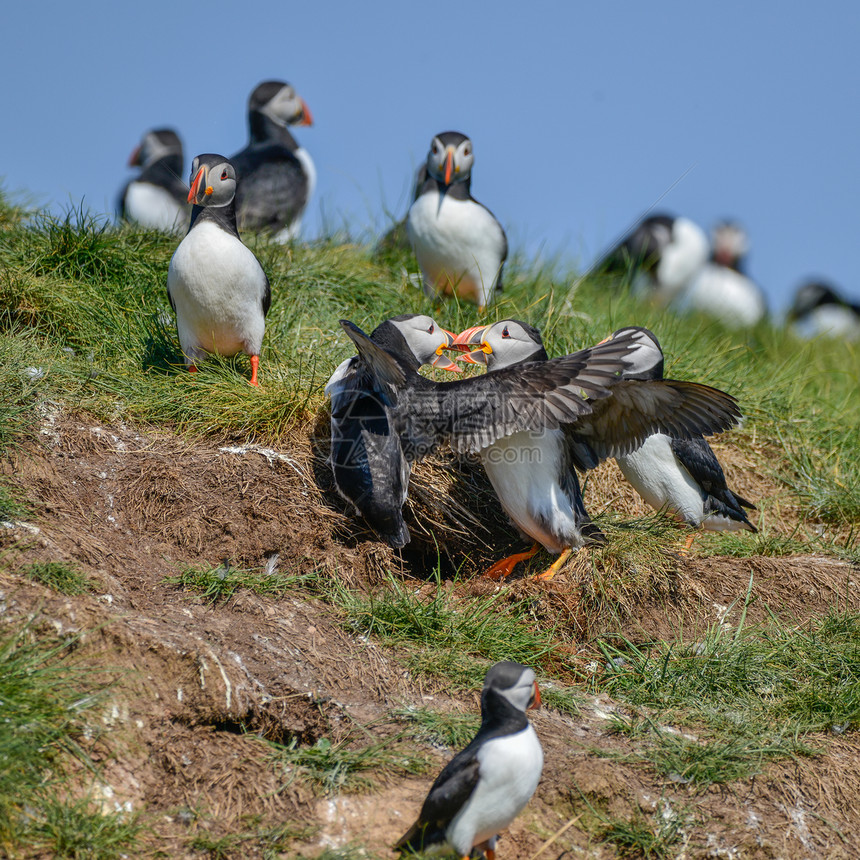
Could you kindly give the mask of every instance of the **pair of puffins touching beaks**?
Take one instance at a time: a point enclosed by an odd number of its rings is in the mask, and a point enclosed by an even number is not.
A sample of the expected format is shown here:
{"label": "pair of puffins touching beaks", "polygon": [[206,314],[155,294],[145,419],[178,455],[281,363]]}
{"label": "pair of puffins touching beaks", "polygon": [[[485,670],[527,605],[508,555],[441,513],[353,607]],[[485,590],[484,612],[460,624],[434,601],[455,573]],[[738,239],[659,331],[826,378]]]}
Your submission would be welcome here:
{"label": "pair of puffins touching beaks", "polygon": [[[463,373],[463,368],[457,362],[485,365],[489,364],[494,351],[493,343],[498,349],[502,343],[508,341],[505,345],[510,349],[518,346],[532,352],[536,345],[528,340],[528,336],[519,322],[510,319],[494,323],[469,327],[456,335],[431,322],[428,328],[428,334],[438,333],[441,341],[436,350],[437,358],[430,362],[431,366],[453,373]],[[446,349],[461,353],[455,360],[450,359],[445,353]],[[509,359],[506,363],[512,363]]]}

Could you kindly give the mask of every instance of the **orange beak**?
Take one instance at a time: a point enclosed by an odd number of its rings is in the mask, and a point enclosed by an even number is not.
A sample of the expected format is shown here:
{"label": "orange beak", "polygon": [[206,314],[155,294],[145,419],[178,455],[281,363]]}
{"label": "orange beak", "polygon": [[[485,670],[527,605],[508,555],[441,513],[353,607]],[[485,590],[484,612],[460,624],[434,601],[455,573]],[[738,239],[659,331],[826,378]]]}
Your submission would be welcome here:
{"label": "orange beak", "polygon": [[463,369],[454,361],[444,354],[444,350],[452,347],[455,339],[453,333],[443,329],[438,329],[447,336],[447,342],[439,346],[436,351],[437,358],[432,362],[431,366],[451,372],[456,373],[462,373]]}
{"label": "orange beak", "polygon": [[534,698],[533,702],[529,705],[529,709],[537,709],[541,707],[541,700],[538,685],[536,680],[534,683]]}
{"label": "orange beak", "polygon": [[302,126],[309,126],[313,125],[313,117],[306,102],[300,98],[300,102],[302,106],[302,119],[296,124]]}
{"label": "orange beak", "polygon": [[[479,325],[464,330],[453,339],[452,348],[461,350],[464,354],[457,359],[465,363],[478,364],[486,364],[486,356],[490,349],[489,345],[482,342],[484,332],[490,326],[484,325]],[[479,345],[477,350],[470,351],[469,347]]]}
{"label": "orange beak", "polygon": [[445,185],[449,185],[450,183],[453,172],[453,150],[449,148],[447,152],[445,164]]}
{"label": "orange beak", "polygon": [[130,156],[128,162],[128,167],[140,166],[141,145],[138,145],[133,151]]}
{"label": "orange beak", "polygon": [[[201,202],[201,197],[213,194],[213,187],[206,184],[208,177],[208,168],[203,164],[199,169],[192,183],[187,199],[188,202],[197,205]],[[200,187],[203,186],[202,193]]]}

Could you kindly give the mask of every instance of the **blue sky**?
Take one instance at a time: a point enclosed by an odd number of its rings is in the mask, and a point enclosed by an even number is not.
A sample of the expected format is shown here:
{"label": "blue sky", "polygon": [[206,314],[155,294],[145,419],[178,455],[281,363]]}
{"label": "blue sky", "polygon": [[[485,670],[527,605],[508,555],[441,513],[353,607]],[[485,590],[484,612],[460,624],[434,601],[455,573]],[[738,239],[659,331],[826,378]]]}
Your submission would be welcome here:
{"label": "blue sky", "polygon": [[145,129],[173,125],[184,139],[187,164],[200,151],[232,154],[246,143],[246,97],[258,82],[272,77],[291,81],[310,106],[316,125],[296,132],[318,167],[318,188],[305,220],[304,237],[313,239],[326,224],[360,235],[386,227],[385,211],[405,212],[413,169],[423,160],[432,135],[451,128],[471,135],[475,149],[473,194],[500,217],[514,249],[563,257],[584,268],[650,206],[688,216],[706,228],[723,216],[741,219],[752,237],[748,273],[763,285],[775,310],[784,309],[802,277],[827,276],[846,294],[860,299],[856,254],[860,232],[860,113],[858,109],[860,5],[843,1],[813,4],[664,2],[636,3],[465,2],[460,4],[265,2],[43,4],[34,0],[5,10],[6,42],[2,53],[4,133],[0,139],[0,172],[5,190],[60,211],[72,204],[112,213],[117,192],[132,173],[124,164]]}

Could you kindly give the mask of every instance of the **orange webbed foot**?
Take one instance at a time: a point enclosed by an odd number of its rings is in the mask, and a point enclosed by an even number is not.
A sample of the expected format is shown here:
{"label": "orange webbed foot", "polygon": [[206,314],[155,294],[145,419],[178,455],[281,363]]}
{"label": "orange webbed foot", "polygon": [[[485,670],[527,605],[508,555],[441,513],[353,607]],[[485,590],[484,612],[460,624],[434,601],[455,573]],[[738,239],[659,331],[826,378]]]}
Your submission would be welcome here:
{"label": "orange webbed foot", "polygon": [[503,559],[496,563],[481,575],[494,580],[504,579],[511,574],[516,564],[532,557],[539,551],[540,545],[536,542],[531,549],[522,553],[517,553]]}
{"label": "orange webbed foot", "polygon": [[566,548],[561,552],[559,556],[548,569],[541,573],[536,575],[535,579],[546,581],[550,581],[558,572],[564,563],[573,552],[573,548]]}

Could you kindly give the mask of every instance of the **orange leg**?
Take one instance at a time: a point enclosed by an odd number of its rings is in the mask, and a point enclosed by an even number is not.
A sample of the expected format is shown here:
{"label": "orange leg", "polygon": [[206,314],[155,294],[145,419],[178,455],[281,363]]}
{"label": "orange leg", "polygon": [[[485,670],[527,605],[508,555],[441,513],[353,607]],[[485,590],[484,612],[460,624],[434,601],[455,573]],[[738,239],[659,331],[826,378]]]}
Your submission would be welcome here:
{"label": "orange leg", "polygon": [[197,366],[193,364],[188,366],[188,371],[191,373],[196,373],[198,370]]}
{"label": "orange leg", "polygon": [[688,556],[692,547],[694,541],[698,533],[694,532],[687,537],[684,547],[680,551],[680,555],[684,556]]}
{"label": "orange leg", "polygon": [[573,548],[566,548],[561,552],[559,556],[547,570],[535,576],[535,579],[547,581],[551,580],[556,574],[564,563],[573,552]]}
{"label": "orange leg", "polygon": [[495,580],[502,579],[508,576],[512,573],[514,567],[518,562],[526,560],[534,556],[540,550],[540,545],[536,542],[531,549],[525,552],[514,554],[499,561],[482,574],[485,577]]}
{"label": "orange leg", "polygon": [[259,386],[258,379],[257,380],[258,374],[259,355],[253,355],[249,357],[252,370],[252,376],[251,374],[250,384],[254,386]]}

